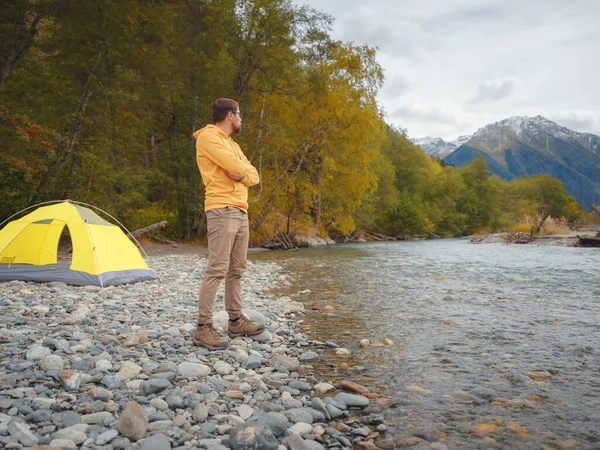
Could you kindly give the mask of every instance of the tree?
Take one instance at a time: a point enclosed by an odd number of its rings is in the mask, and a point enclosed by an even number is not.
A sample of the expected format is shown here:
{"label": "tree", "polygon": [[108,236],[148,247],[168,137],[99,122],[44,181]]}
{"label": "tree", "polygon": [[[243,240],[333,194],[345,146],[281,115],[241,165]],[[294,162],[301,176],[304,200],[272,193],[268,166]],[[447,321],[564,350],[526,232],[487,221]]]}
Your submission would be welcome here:
{"label": "tree", "polygon": [[466,186],[463,197],[459,200],[457,205],[459,210],[466,215],[466,234],[472,233],[489,225],[496,214],[496,203],[495,205],[496,194],[493,189],[493,185],[489,181],[490,172],[487,168],[487,162],[480,154],[468,165],[459,169]]}
{"label": "tree", "polygon": [[434,232],[438,235],[448,235],[453,236],[465,233],[467,226],[468,215],[458,207],[464,198],[468,188],[460,172],[453,167],[446,166],[443,171],[439,172],[431,187],[424,196],[424,198],[428,205],[429,217],[434,225]]}
{"label": "tree", "polygon": [[46,22],[52,20],[52,14],[60,7],[60,0],[10,0],[4,4],[0,11],[0,56],[0,93],[14,70],[28,53],[35,43],[39,32]]}
{"label": "tree", "polygon": [[538,233],[549,216],[560,217],[563,215],[563,211],[574,199],[568,195],[561,181],[549,175],[536,175],[526,178],[519,178],[513,181],[520,195],[530,201],[535,210],[531,212],[532,217],[537,217],[536,223],[532,228],[531,235]]}

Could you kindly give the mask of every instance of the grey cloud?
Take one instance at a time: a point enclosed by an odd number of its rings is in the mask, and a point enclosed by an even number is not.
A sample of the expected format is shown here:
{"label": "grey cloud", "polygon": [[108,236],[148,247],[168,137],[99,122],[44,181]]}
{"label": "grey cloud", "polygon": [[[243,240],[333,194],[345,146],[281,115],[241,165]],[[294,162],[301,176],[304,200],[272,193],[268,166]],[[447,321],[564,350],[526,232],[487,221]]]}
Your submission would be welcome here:
{"label": "grey cloud", "polygon": [[404,20],[400,22],[392,18],[384,19],[373,11],[366,8],[359,8],[351,15],[339,22],[339,31],[343,40],[352,41],[360,44],[365,43],[378,48],[380,52],[385,53],[394,58],[418,59],[424,50],[440,47],[440,42],[425,32],[417,22]]}
{"label": "grey cloud", "polygon": [[593,119],[587,118],[578,118],[572,117],[574,118],[565,118],[555,119],[554,121],[567,128],[574,130],[574,131],[587,130],[593,127],[594,123]]}
{"label": "grey cloud", "polygon": [[477,93],[473,99],[471,99],[469,103],[474,104],[483,103],[489,101],[497,101],[509,97],[513,92],[515,85],[514,79],[506,79],[504,80],[489,80],[482,83],[478,86]]}
{"label": "grey cloud", "polygon": [[395,109],[390,115],[391,117],[399,119],[415,119],[442,124],[459,125],[459,120],[456,115],[437,108],[425,109],[408,105],[404,105]]}
{"label": "grey cloud", "polygon": [[585,132],[600,135],[600,112],[586,111],[574,111],[570,112],[561,112],[550,116],[549,118],[560,125],[579,132]]}
{"label": "grey cloud", "polygon": [[509,15],[512,7],[507,5],[507,1],[493,3],[489,1],[484,5],[478,0],[474,4],[468,5],[462,5],[439,14],[428,17],[422,20],[422,24],[425,29],[432,32],[446,32],[450,30],[463,27],[467,27],[471,25],[484,26],[486,22],[495,22]]}
{"label": "grey cloud", "polygon": [[[378,58],[389,78],[378,96],[390,120],[408,129],[416,135],[445,135],[450,136],[472,132],[491,121],[518,115],[541,115],[575,130],[600,134],[600,110],[596,99],[600,97],[600,86],[595,76],[600,70],[600,41],[597,37],[600,0],[526,0],[404,0],[400,2],[380,0],[291,0],[327,9],[337,20],[333,28],[335,38],[378,47]],[[409,88],[393,76],[409,74]]]}
{"label": "grey cloud", "polygon": [[[548,19],[569,19],[569,11],[581,9],[586,10],[593,14],[592,10],[598,8],[598,2],[594,0],[581,0],[567,4],[562,0],[528,0],[524,2],[520,0],[487,0],[483,2],[479,0],[462,0],[458,2],[447,1],[439,4],[438,8],[431,8],[427,2],[423,3],[422,0],[415,0],[415,9],[423,28],[429,32],[436,33],[453,33],[457,30],[462,30],[473,28],[490,30],[490,28],[503,30],[531,25],[531,18],[535,17],[537,21],[544,21]],[[418,7],[422,2],[425,6],[423,10],[419,13]]]}
{"label": "grey cloud", "polygon": [[399,76],[395,76],[385,83],[385,85],[381,92],[384,97],[391,99],[399,97],[403,94],[409,90],[410,84],[404,77]]}

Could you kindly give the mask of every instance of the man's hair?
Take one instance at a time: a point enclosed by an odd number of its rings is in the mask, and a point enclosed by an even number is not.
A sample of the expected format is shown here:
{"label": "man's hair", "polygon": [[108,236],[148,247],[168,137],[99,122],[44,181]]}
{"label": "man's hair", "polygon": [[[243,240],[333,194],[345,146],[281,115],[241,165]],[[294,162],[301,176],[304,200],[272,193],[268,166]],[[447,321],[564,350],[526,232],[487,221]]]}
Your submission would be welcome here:
{"label": "man's hair", "polygon": [[226,98],[221,98],[214,101],[212,108],[213,118],[213,122],[216,124],[224,120],[227,116],[229,112],[236,112],[239,107],[239,103],[234,100]]}

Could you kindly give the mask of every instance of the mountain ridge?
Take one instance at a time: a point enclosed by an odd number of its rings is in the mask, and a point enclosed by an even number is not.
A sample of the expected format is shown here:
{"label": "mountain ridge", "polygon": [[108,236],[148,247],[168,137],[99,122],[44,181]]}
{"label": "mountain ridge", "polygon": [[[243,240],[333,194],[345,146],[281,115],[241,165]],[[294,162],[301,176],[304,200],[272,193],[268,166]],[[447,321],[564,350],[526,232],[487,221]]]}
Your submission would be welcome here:
{"label": "mountain ridge", "polygon": [[567,192],[576,198],[578,202],[587,207],[590,202],[598,202],[600,198],[600,137],[589,133],[583,133],[568,129],[539,115],[534,117],[516,116],[486,125],[478,130],[465,142],[443,158],[445,162],[458,166],[467,165],[480,153],[486,160],[490,171],[507,180],[522,176],[529,176],[537,174],[549,174],[563,181]]}
{"label": "mountain ridge", "polygon": [[451,141],[446,141],[440,137],[434,137],[426,136],[424,137],[411,139],[413,143],[417,144],[422,148],[424,152],[431,156],[436,157],[443,158],[470,139],[473,135],[462,135]]}

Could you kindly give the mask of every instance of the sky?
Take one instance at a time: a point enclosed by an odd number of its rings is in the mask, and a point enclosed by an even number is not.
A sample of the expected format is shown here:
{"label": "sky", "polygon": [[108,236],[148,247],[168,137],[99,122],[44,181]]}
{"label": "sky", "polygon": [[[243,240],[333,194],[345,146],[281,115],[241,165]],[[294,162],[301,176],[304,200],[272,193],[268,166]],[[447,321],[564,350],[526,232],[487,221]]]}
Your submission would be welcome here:
{"label": "sky", "polygon": [[461,135],[472,134],[485,125],[514,116],[543,116],[573,130],[600,135],[600,0],[294,0],[294,3],[307,5],[331,15],[335,20],[330,34],[335,39],[377,47],[377,60],[384,70],[386,81],[377,98],[386,115],[386,122],[407,130],[408,136],[412,138],[430,136],[452,140]]}

